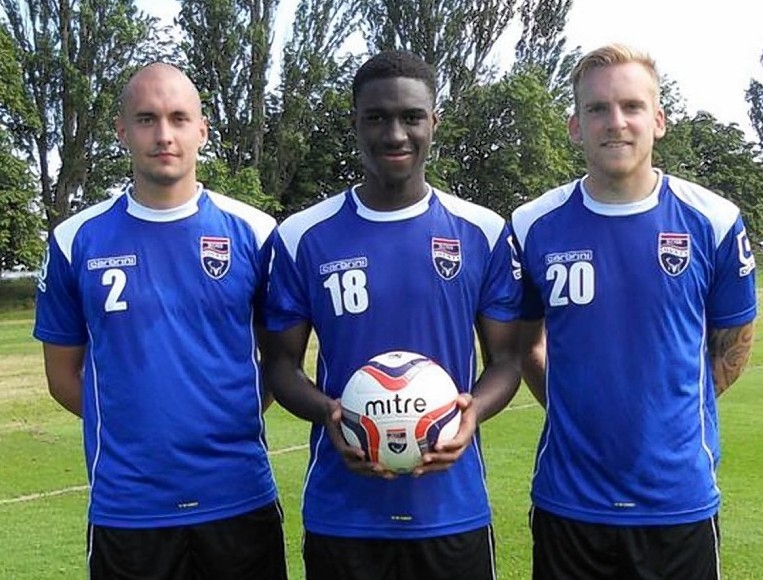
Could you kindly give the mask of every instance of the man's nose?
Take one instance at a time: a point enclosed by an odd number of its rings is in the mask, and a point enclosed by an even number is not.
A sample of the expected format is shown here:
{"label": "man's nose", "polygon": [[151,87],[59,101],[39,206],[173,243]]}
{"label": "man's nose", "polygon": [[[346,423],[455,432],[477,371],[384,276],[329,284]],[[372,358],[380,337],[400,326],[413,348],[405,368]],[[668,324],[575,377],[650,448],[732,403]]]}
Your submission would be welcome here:
{"label": "man's nose", "polygon": [[403,122],[399,119],[394,118],[389,121],[385,133],[385,140],[391,143],[399,143],[404,142],[407,138],[407,132]]}
{"label": "man's nose", "polygon": [[162,144],[166,144],[172,142],[172,133],[170,124],[167,120],[159,119],[155,125],[155,134],[156,142]]}

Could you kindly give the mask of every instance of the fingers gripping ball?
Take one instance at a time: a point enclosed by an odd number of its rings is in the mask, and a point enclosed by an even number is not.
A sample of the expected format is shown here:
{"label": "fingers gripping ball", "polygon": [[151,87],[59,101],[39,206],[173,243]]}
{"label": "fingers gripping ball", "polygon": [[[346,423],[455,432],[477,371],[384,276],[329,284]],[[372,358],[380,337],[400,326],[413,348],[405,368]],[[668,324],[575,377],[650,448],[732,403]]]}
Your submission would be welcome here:
{"label": "fingers gripping ball", "polygon": [[423,355],[402,351],[393,351],[376,356],[353,374],[346,385],[341,398],[342,412],[342,432],[348,443],[364,451],[368,459],[396,472],[409,472],[422,463],[422,455],[440,441],[446,441],[454,437],[460,424],[460,411],[456,403],[458,390],[448,373],[436,363]]}

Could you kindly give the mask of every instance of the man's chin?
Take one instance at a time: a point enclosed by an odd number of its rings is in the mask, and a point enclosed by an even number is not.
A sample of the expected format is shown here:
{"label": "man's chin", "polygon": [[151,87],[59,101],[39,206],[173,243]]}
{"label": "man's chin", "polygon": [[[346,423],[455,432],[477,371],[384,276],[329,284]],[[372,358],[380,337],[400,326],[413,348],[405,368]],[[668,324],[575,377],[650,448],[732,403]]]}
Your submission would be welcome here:
{"label": "man's chin", "polygon": [[381,171],[377,169],[374,174],[378,181],[386,186],[398,186],[411,180],[416,173],[410,168],[402,168],[398,171],[388,170]]}
{"label": "man's chin", "polygon": [[144,175],[145,180],[160,186],[170,186],[175,184],[181,180],[183,176],[173,172],[152,172]]}
{"label": "man's chin", "polygon": [[601,173],[609,177],[617,179],[627,177],[631,175],[635,171],[636,167],[634,163],[630,160],[621,159],[623,160],[608,160],[605,162],[597,164]]}

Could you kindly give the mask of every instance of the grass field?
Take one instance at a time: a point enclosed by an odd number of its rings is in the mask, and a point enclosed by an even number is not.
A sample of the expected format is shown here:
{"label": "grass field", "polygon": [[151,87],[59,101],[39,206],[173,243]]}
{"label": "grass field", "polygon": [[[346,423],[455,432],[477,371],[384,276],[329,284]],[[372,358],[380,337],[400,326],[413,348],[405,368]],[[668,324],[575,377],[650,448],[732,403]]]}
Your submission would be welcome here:
{"label": "grass field", "polygon": [[[46,392],[39,344],[30,338],[32,311],[0,312],[0,580],[86,579],[84,553],[87,492],[79,421],[56,405]],[[763,352],[758,344],[753,354],[753,361],[744,376],[720,401],[724,457],[720,471],[720,484],[723,491],[722,526],[722,551],[725,580],[749,580],[763,578]],[[483,438],[496,531],[500,579],[529,579],[530,537],[527,526],[528,492],[535,445],[542,421],[543,414],[524,388],[509,408],[483,426]],[[307,453],[305,448],[307,425],[274,406],[267,415],[272,460],[285,509],[290,579],[303,578],[299,547],[301,538],[300,495]]]}

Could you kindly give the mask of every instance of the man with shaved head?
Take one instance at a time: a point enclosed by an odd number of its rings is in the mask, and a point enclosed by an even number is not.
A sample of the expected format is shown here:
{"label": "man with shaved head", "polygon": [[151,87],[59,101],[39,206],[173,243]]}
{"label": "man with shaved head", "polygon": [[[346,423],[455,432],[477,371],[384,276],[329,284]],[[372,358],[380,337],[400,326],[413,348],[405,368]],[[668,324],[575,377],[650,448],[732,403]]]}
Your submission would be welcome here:
{"label": "man with shaved head", "polygon": [[[166,209],[189,200],[196,193],[196,178],[195,171],[198,150],[205,144],[207,137],[207,123],[202,114],[200,97],[195,87],[187,76],[171,65],[157,63],[148,66],[136,73],[127,84],[121,94],[119,115],[116,122],[118,138],[131,153],[135,192],[138,201],[157,209]],[[163,122],[158,122],[158,116],[164,117]]]}
{"label": "man with shaved head", "polygon": [[198,92],[188,77],[175,67],[157,62],[138,71],[123,88],[116,128],[121,143],[130,151],[133,179],[120,194],[83,211],[60,224],[51,236],[38,283],[35,337],[42,341],[50,394],[67,410],[82,418],[89,483],[88,567],[90,579],[136,578],[167,579],[284,579],[286,575],[281,511],[266,450],[263,414],[269,398],[261,383],[255,330],[259,324],[274,219],[258,210],[208,190],[196,181],[196,161],[208,132]]}

